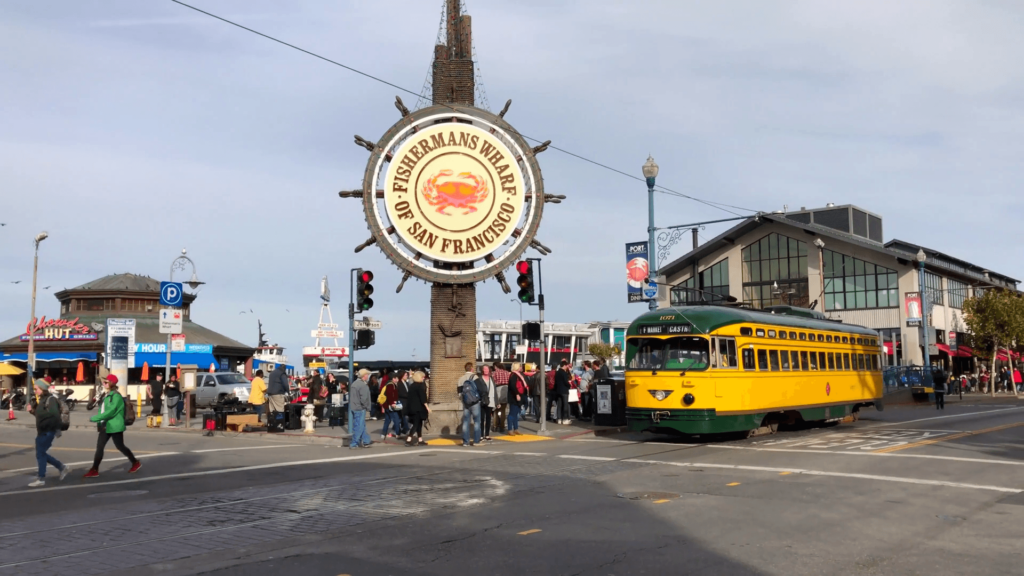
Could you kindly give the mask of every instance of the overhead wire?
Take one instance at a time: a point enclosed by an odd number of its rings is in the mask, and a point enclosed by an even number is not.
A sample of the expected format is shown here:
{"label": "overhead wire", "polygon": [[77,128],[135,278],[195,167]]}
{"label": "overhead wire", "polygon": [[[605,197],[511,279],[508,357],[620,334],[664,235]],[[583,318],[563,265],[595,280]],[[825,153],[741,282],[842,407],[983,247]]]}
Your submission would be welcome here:
{"label": "overhead wire", "polygon": [[[194,6],[178,0],[170,1],[210,17],[308,55],[414,96],[421,98],[421,94],[381,78],[279,39]],[[688,199],[737,216],[744,216],[733,211],[728,208],[750,212],[755,214],[761,211],[702,199],[656,184],[655,191],[664,194]],[[599,167],[641,182],[646,180],[637,176],[585,157],[560,147],[549,145],[550,148]],[[540,143],[542,140],[520,133],[519,134],[529,140]]]}

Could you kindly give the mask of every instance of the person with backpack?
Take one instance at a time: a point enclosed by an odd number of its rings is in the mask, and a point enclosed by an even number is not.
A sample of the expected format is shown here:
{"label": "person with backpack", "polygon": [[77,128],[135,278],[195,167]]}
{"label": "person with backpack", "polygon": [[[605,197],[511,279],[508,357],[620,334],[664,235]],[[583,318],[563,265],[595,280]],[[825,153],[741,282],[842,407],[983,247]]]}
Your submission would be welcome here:
{"label": "person with backpack", "polygon": [[62,414],[67,413],[66,408],[62,410],[61,401],[54,395],[49,392],[49,383],[42,379],[38,379],[34,383],[36,394],[28,410],[35,414],[37,433],[35,444],[36,458],[38,466],[38,477],[27,486],[32,487],[40,487],[45,486],[46,467],[48,463],[53,466],[59,471],[59,479],[64,480],[71,468],[47,453],[53,442],[62,429]]}
{"label": "person with backpack", "polygon": [[520,435],[519,428],[519,416],[523,406],[527,401],[530,390],[525,377],[522,372],[522,364],[517,362],[512,364],[512,371],[509,377],[508,384],[508,403],[509,411],[507,421],[508,435],[513,436]]}
{"label": "person with backpack", "polygon": [[[91,417],[90,421],[98,423],[98,433],[97,446],[93,464],[83,478],[94,478],[99,476],[98,470],[103,457],[104,449],[109,440],[113,439],[115,447],[132,463],[129,473],[136,473],[141,467],[141,463],[124,443],[123,436],[126,426],[126,417],[131,410],[125,408],[129,406],[119,392],[117,387],[118,379],[115,375],[108,375],[104,380],[105,395],[97,415]],[[134,412],[127,418],[134,422]]]}
{"label": "person with backpack", "polygon": [[[384,416],[384,424],[381,433],[381,441],[385,440],[388,436],[393,437],[397,437],[401,432],[401,414],[403,406],[400,402],[398,396],[398,373],[392,373],[388,382],[383,386],[379,395],[377,401],[380,406]],[[389,435],[389,425],[391,429],[391,433]]]}
{"label": "person with backpack", "polygon": [[[466,373],[458,380],[458,388],[463,407],[462,430],[463,440],[462,447],[473,447],[481,441],[480,425],[481,421],[481,395],[477,383],[477,376],[474,370],[474,362],[466,362],[465,367]],[[471,422],[474,429],[473,441],[470,438],[470,426]]]}

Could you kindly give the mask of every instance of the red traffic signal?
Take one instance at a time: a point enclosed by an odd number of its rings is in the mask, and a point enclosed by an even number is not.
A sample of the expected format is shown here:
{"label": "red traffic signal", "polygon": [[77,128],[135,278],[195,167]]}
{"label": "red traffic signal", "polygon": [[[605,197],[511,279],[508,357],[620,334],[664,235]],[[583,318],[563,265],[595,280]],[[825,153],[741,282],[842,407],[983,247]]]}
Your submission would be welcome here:
{"label": "red traffic signal", "polygon": [[364,270],[359,273],[359,281],[363,283],[368,283],[372,281],[374,277],[372,271]]}
{"label": "red traffic signal", "polygon": [[516,269],[519,274],[530,274],[532,270],[532,264],[528,261],[521,261],[516,263]]}
{"label": "red traffic signal", "polygon": [[521,261],[516,264],[516,269],[519,275],[517,279],[517,284],[521,290],[518,293],[518,300],[525,303],[533,303],[535,299],[534,285],[532,265],[530,261]]}

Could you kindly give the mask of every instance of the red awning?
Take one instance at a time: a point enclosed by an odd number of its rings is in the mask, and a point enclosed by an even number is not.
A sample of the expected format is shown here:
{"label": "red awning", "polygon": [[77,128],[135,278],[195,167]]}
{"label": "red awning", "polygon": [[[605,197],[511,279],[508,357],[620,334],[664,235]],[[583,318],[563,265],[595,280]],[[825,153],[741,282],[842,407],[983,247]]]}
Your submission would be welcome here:
{"label": "red awning", "polygon": [[936,346],[937,347],[939,351],[946,353],[948,355],[954,355],[952,354],[951,354],[948,345],[941,343],[937,343]]}
{"label": "red awning", "polygon": [[960,345],[962,346],[958,346],[958,350],[962,353],[966,353],[968,357],[975,355],[973,349],[969,347]]}

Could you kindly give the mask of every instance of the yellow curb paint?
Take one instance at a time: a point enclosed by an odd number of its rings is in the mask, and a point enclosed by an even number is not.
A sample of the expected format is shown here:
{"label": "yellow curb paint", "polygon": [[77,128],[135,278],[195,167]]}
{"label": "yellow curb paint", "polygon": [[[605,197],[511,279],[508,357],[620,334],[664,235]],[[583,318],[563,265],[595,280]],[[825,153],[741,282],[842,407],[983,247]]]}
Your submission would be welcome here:
{"label": "yellow curb paint", "polygon": [[662,500],[657,500],[652,503],[656,504],[662,504],[670,501],[670,499],[660,499]]}
{"label": "yellow curb paint", "polygon": [[1010,424],[974,431],[964,432],[906,444],[881,449],[873,451],[873,453],[889,453],[906,449],[920,447],[946,441],[954,440],[970,436],[984,434],[1016,427],[1024,426],[1024,422]]}
{"label": "yellow curb paint", "polygon": [[791,472],[787,471],[786,472],[782,472],[778,475],[789,475],[793,473]]}
{"label": "yellow curb paint", "polygon": [[530,442],[552,440],[553,438],[543,436],[520,434],[521,435],[509,436],[498,436],[494,437],[495,440],[499,440],[513,442]]}
{"label": "yellow curb paint", "polygon": [[530,529],[532,530],[522,531],[524,532],[519,532],[518,535],[528,535],[541,532],[543,530],[537,529]]}
{"label": "yellow curb paint", "polygon": [[459,445],[463,444],[461,440],[450,439],[444,438],[439,438],[435,439],[431,439],[425,443],[431,446],[442,446],[446,445],[448,446]]}
{"label": "yellow curb paint", "polygon": [[727,484],[728,487],[731,487],[740,485],[742,483],[736,482],[731,483]]}

